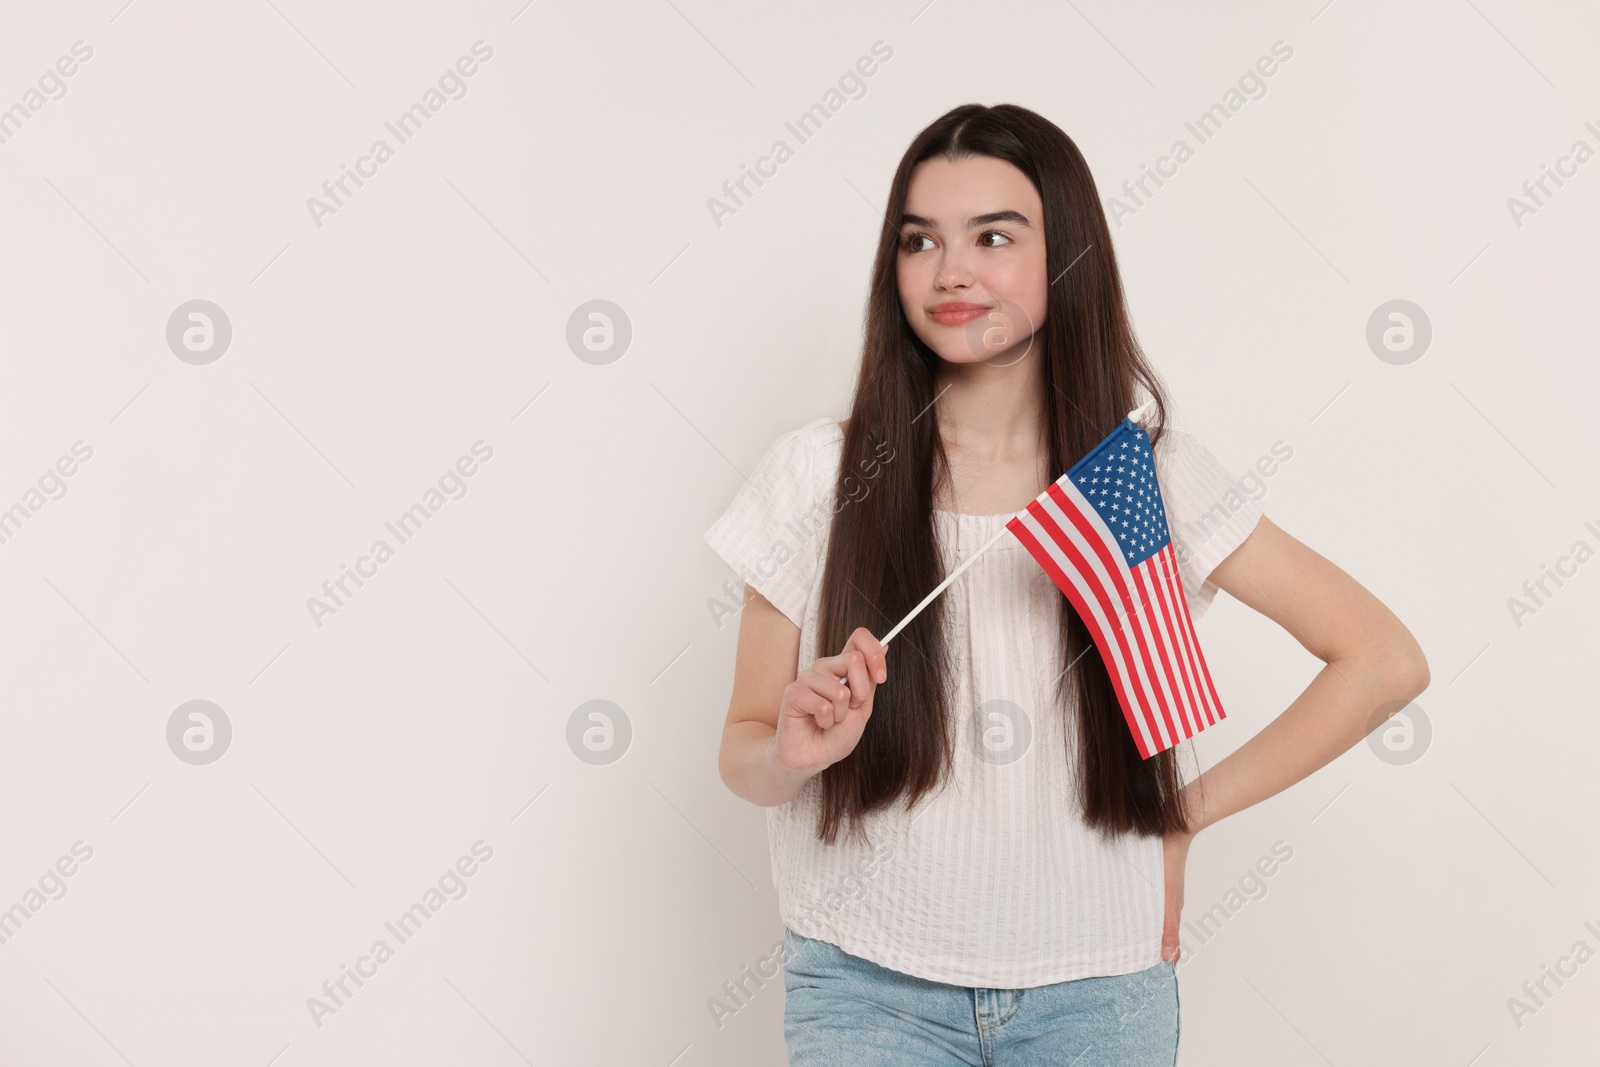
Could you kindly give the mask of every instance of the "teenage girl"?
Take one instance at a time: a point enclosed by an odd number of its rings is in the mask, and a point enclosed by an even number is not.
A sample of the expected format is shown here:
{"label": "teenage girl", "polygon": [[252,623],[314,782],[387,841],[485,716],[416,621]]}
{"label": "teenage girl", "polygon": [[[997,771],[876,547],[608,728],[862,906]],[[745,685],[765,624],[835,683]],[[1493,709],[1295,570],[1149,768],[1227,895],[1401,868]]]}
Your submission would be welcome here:
{"label": "teenage girl", "polygon": [[[912,142],[894,176],[872,276],[862,360],[848,419],[820,418],[780,436],[706,538],[746,582],[732,697],[721,744],[719,773],[732,792],[765,808],[785,942],[785,1037],[792,1066],[965,1064],[1174,1064],[1179,1028],[1176,968],[1185,861],[1195,833],[1302,780],[1350,747],[1428,686],[1428,664],[1408,628],[1350,575],[1275,525],[1200,441],[1167,423],[1168,397],[1131,332],[1107,223],[1084,157],[1060,128],[1022,107],[962,105],[938,119]],[[1201,616],[1219,588],[1281,625],[1325,665],[1290,707],[1219,763],[1185,785],[1174,748],[1141,760],[1093,640],[1067,599],[1014,537],[1002,537],[886,646],[877,639],[1148,397],[1142,418],[1191,616]]]}

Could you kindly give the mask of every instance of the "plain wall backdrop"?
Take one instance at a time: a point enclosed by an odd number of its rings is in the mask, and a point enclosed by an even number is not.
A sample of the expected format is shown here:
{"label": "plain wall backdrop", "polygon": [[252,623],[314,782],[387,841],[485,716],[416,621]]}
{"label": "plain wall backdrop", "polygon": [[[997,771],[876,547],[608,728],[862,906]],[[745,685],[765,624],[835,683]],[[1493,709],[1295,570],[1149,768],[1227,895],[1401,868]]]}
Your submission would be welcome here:
{"label": "plain wall backdrop", "polygon": [[[1241,477],[1281,441],[1293,454],[1260,482],[1266,514],[1383,598],[1422,640],[1434,679],[1404,720],[1287,791],[1202,832],[1190,853],[1184,919],[1212,925],[1184,935],[1182,1065],[1565,1064],[1590,1048],[1600,980],[1600,868],[1595,855],[1593,648],[1600,589],[1594,306],[1600,226],[1600,16],[1580,3],[1049,4],[624,2],[309,3],[304,0],[100,0],[8,8],[0,37],[0,339],[0,716],[0,1060],[8,1064],[629,1064],[692,1067],[783,1063],[781,979],[746,981],[781,938],[762,811],[727,792],[716,772],[738,624],[714,609],[732,576],[700,538],[774,438],[822,414],[845,415],[881,210],[896,161],[919,129],[957,103],[1021,103],[1062,125],[1088,158],[1108,211],[1136,330],[1192,430]],[[1224,595],[1199,626],[1230,717],[1189,746],[1205,768],[1269,723],[1321,666],[1294,638]],[[820,103],[828,121],[803,143],[787,126]],[[735,205],[723,189],[760,164],[769,174]]]}

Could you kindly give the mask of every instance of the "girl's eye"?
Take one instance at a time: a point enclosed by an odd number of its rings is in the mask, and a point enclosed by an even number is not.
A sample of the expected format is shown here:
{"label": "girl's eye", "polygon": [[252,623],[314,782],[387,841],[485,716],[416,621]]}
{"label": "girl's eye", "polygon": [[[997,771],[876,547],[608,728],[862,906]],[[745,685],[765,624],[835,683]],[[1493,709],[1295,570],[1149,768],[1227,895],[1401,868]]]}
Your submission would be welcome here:
{"label": "girl's eye", "polygon": [[[979,243],[984,247],[992,248],[1001,247],[1012,242],[1012,238],[999,231],[986,231],[979,235]],[[902,241],[902,246],[909,252],[918,252],[924,250],[918,246],[917,242],[933,240],[927,235],[918,233],[906,235]],[[996,244],[986,243],[988,238],[1000,238],[1005,244]]]}

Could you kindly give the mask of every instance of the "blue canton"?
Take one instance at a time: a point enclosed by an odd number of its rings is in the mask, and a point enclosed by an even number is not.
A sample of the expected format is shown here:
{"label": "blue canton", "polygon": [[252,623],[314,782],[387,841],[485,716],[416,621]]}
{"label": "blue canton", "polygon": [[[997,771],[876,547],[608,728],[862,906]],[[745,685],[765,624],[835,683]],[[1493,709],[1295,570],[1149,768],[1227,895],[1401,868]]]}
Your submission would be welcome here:
{"label": "blue canton", "polygon": [[1065,476],[1087,499],[1115,537],[1130,569],[1157,553],[1169,543],[1170,537],[1147,434],[1129,419],[1124,418],[1121,425],[1097,447],[1072,467]]}

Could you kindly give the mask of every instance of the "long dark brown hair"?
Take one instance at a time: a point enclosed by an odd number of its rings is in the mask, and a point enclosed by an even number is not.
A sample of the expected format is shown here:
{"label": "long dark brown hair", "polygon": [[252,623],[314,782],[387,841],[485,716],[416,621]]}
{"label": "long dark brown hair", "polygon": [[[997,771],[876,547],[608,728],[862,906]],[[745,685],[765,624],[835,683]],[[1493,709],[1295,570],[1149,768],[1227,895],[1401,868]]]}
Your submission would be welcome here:
{"label": "long dark brown hair", "polygon": [[[915,335],[902,310],[897,285],[897,259],[910,180],[916,165],[931,158],[993,157],[1010,162],[1032,181],[1042,202],[1049,285],[1046,317],[1028,358],[1043,359],[1046,446],[1052,480],[1064,472],[1137,407],[1136,384],[1155,402],[1140,421],[1156,447],[1167,421],[1167,397],[1131,332],[1108,225],[1089,169],[1075,143],[1057,125],[1019,105],[955,107],[923,130],[906,150],[893,179],[872,273],[862,358],[835,480],[837,501],[847,496],[839,487],[857,471],[874,470],[870,492],[835,510],[824,569],[818,624],[819,655],[835,654],[859,625],[881,637],[944,579],[931,508],[950,477],[935,402],[937,355]],[[888,680],[877,687],[873,712],[854,751],[820,773],[819,838],[832,844],[846,822],[852,839],[865,837],[861,817],[904,799],[907,809],[940,784],[953,765],[951,683],[955,675],[944,636],[946,595],[937,598],[890,642]],[[1109,836],[1186,830],[1175,748],[1142,760],[1130,733],[1103,662],[1068,598],[1059,596],[1064,671],[1053,688],[1059,715],[1076,706],[1078,753],[1069,752],[1085,821]]]}

